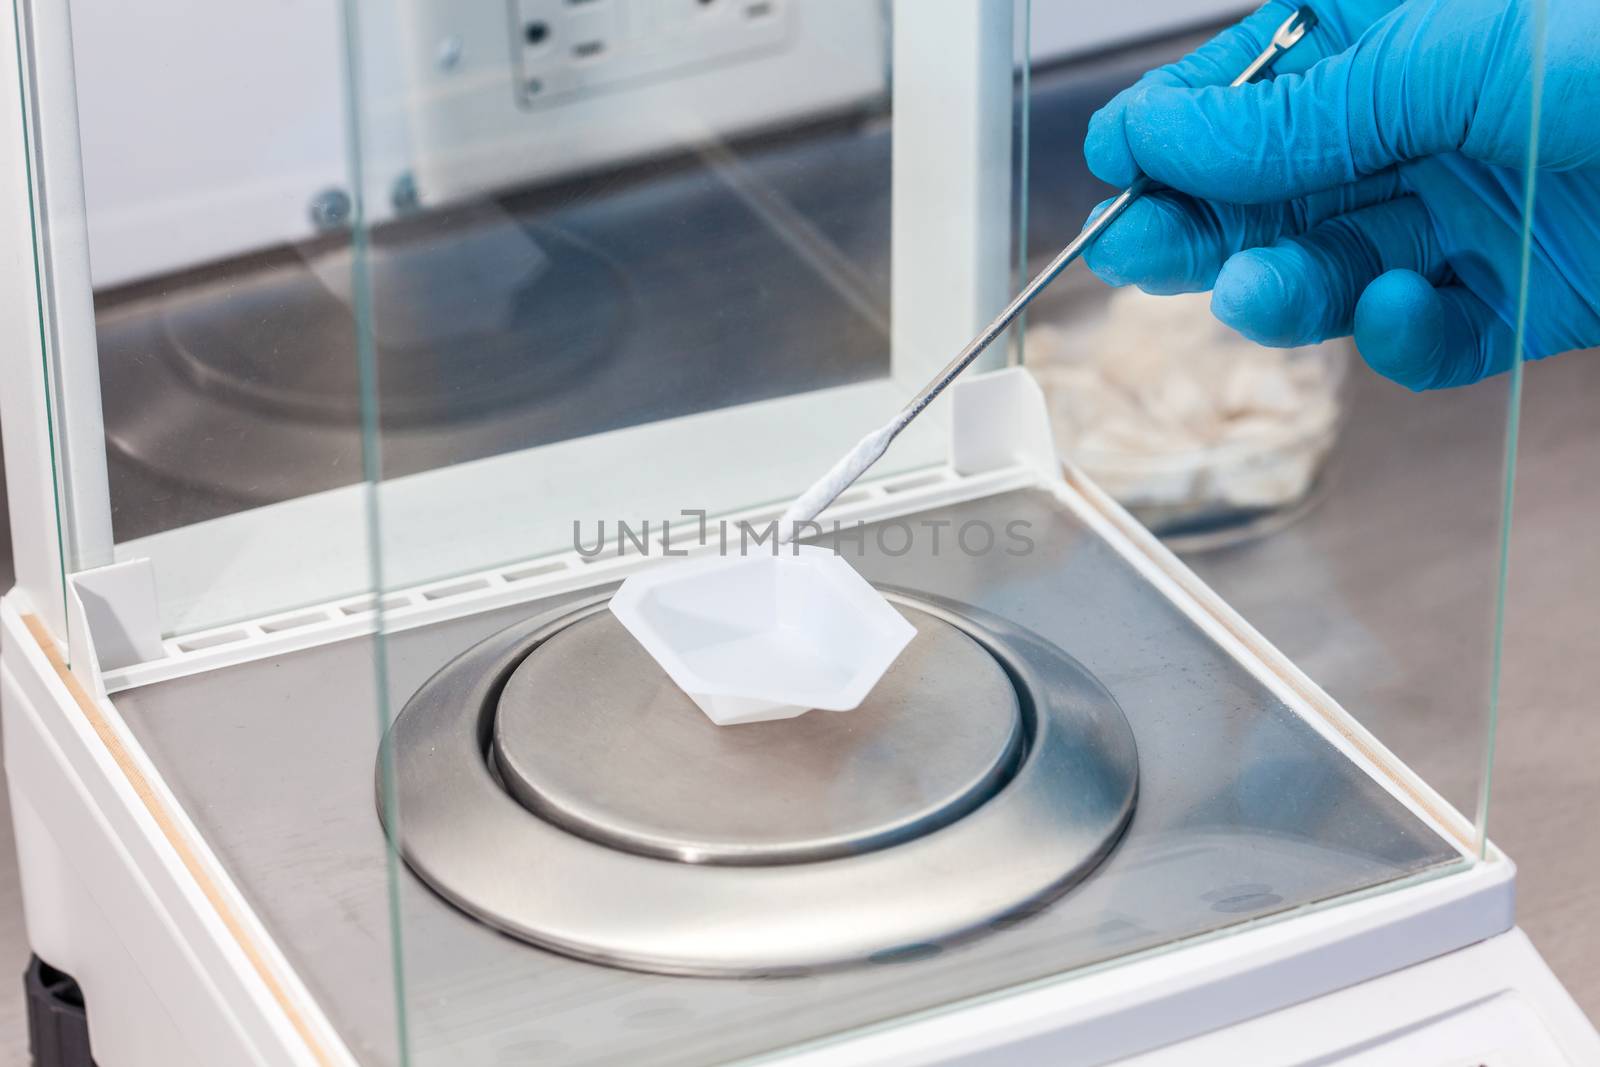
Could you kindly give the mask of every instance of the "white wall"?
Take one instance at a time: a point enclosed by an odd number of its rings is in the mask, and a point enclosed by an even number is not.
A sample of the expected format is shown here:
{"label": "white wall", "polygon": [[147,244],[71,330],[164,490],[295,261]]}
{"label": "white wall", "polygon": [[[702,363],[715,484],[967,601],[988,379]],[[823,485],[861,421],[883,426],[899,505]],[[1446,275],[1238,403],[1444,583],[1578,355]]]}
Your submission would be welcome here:
{"label": "white wall", "polygon": [[[347,186],[343,44],[338,0],[70,0],[94,282],[105,286],[311,235],[309,203],[320,190]],[[373,173],[371,184],[381,190],[403,166],[403,130],[368,130],[364,133],[377,158],[388,157],[392,173]]]}
{"label": "white wall", "polygon": [[1248,12],[1260,4],[1246,0],[1124,0],[1120,3],[1097,0],[1031,0],[1031,49],[1036,61],[1078,55],[1167,32],[1176,31]]}
{"label": "white wall", "polygon": [[[343,41],[338,0],[71,0],[94,282],[103,287],[309,236],[309,204],[320,191],[347,185]],[[1034,55],[1057,57],[1193,24],[1239,8],[1238,0],[1140,0],[1119,6],[1084,0],[1033,0]],[[368,210],[379,217],[388,210],[388,189],[407,168],[407,135],[402,118],[387,108],[371,108],[362,135],[367,151]],[[400,54],[395,27],[376,24],[399,3],[361,2],[364,84],[398,87]]]}

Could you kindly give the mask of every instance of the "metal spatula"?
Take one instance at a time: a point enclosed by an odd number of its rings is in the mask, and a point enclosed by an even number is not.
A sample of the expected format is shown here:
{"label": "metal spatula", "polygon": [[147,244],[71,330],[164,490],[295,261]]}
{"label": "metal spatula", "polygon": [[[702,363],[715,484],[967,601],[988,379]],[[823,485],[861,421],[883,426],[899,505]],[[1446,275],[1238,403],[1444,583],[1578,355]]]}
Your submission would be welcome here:
{"label": "metal spatula", "polygon": [[[1134,202],[1156,185],[1143,175],[1133,182],[1032,280],[983,330],[886,424],[865,436],[837,463],[789,506],[778,523],[780,541],[793,540],[800,525],[814,522],[817,516],[884,455],[892,441],[1008,328],[1030,303]],[[1316,25],[1318,19],[1310,7],[1299,7],[1277,30],[1266,48],[1231,83],[1233,88],[1250,82],[1265,72]]]}

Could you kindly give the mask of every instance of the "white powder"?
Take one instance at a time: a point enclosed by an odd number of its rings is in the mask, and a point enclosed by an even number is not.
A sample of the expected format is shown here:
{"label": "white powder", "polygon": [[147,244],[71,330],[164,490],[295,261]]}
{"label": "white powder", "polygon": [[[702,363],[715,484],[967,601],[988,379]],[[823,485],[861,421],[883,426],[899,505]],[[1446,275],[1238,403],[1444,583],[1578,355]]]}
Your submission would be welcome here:
{"label": "white powder", "polygon": [[897,427],[891,423],[866,435],[821,478],[792,503],[779,520],[779,538],[786,543],[795,538],[795,523],[811,520],[873,465],[886,451],[895,434]]}
{"label": "white powder", "polygon": [[1207,293],[1157,298],[1128,288],[1112,294],[1101,321],[1084,318],[1058,324],[1034,322],[1026,337],[1027,362],[1045,390],[1061,453],[1129,507],[1204,512],[1211,508],[1284,506],[1304,497],[1333,439],[1339,413],[1339,389],[1344,357],[1338,347],[1286,350],[1258,347],[1235,334],[1211,317]]}

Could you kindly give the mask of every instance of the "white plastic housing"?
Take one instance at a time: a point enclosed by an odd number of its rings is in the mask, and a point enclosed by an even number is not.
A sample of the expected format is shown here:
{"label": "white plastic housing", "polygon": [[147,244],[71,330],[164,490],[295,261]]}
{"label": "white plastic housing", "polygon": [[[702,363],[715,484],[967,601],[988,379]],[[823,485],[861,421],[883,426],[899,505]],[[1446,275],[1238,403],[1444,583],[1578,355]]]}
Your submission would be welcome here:
{"label": "white plastic housing", "polygon": [[661,565],[627,578],[610,602],[611,611],[673,680],[715,723],[723,726],[794,717],[812,709],[847,711],[858,707],[917,631],[845,561],[822,547],[785,548],[779,555],[719,556]]}

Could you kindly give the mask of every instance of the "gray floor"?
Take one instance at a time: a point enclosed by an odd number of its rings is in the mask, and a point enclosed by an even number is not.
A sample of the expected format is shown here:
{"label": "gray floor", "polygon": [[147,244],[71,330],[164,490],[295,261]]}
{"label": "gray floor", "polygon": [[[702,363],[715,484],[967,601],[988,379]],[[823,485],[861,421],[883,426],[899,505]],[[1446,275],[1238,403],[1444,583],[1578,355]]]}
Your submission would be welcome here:
{"label": "gray floor", "polygon": [[[1190,563],[1247,617],[1366,721],[1398,754],[1470,816],[1476,808],[1486,718],[1479,709],[1489,679],[1488,653],[1506,409],[1506,379],[1418,398],[1383,382],[1359,367],[1354,404],[1329,498],[1299,524],[1256,546],[1192,557]],[[1527,367],[1509,570],[1503,677],[1488,826],[1490,837],[1519,864],[1518,921],[1589,1016],[1600,1020],[1600,839],[1592,815],[1600,801],[1600,658],[1593,616],[1600,594],[1600,486],[1593,475],[1600,469],[1600,349]],[[1438,622],[1419,632],[1419,604]],[[1459,710],[1437,701],[1438,692],[1456,694]]]}
{"label": "gray floor", "polygon": [[1519,921],[1590,1017],[1600,1019],[1600,837],[1593,816],[1600,804],[1600,646],[1595,625],[1596,605],[1600,605],[1600,438],[1600,353],[1583,353],[1531,368],[1527,378],[1512,546],[1502,709],[1490,823],[1491,836],[1519,863]]}
{"label": "gray floor", "polygon": [[[1514,529],[1506,659],[1490,834],[1520,863],[1520,922],[1590,1016],[1600,1016],[1600,965],[1594,950],[1600,942],[1600,879],[1600,839],[1590,816],[1600,802],[1600,776],[1593,767],[1593,754],[1600,750],[1600,715],[1595,714],[1600,665],[1590,616],[1600,596],[1600,490],[1592,476],[1600,467],[1600,423],[1593,401],[1600,393],[1600,358],[1579,354],[1528,369]],[[1470,452],[1478,465],[1492,457],[1503,426],[1495,411],[1500,394],[1446,398],[1434,407],[1451,406],[1448,432],[1414,434],[1377,469],[1363,449],[1393,421],[1353,419],[1346,451],[1364,459],[1354,470],[1348,462],[1323,508],[1337,507],[1342,495],[1359,493],[1370,478],[1427,488],[1418,500],[1448,516],[1453,502],[1476,516],[1493,507],[1493,470],[1462,470],[1462,452]],[[0,1065],[26,1064],[26,1040],[16,979],[25,961],[8,817],[0,814]],[[1409,400],[1369,381],[1358,392],[1358,406],[1402,409]],[[1383,554],[1389,548],[1375,537],[1345,551]],[[1470,751],[1476,742],[1464,736],[1440,740],[1440,748]],[[1478,650],[1440,649],[1438,664],[1477,655]],[[1218,566],[1202,557],[1195,561],[1203,573]],[[1313,527],[1320,521],[1315,512],[1303,521]]]}

